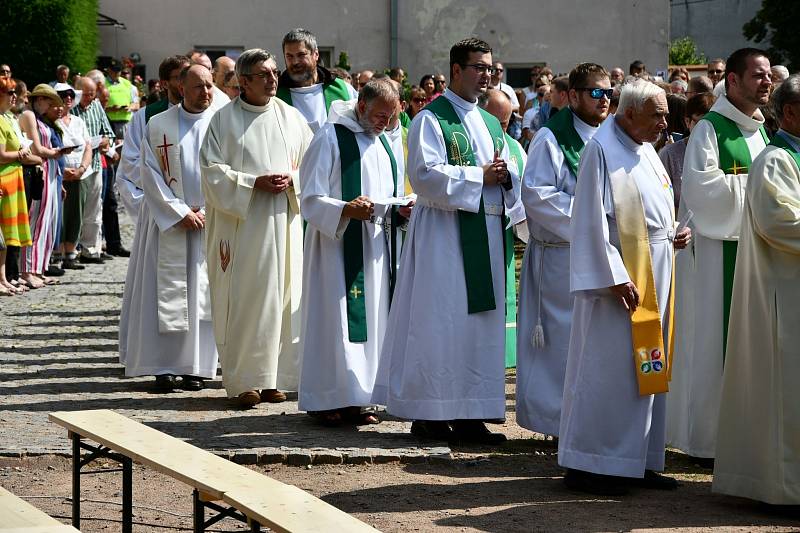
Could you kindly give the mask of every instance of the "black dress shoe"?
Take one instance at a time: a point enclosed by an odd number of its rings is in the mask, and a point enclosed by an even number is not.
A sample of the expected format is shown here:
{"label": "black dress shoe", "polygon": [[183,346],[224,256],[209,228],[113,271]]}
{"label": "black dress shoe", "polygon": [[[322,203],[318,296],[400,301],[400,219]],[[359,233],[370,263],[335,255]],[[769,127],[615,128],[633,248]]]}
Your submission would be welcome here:
{"label": "black dress shoe", "polygon": [[629,491],[620,478],[614,476],[602,475],[574,469],[567,469],[564,479],[564,483],[570,490],[604,496],[620,496],[625,494]]}
{"label": "black dress shoe", "polygon": [[457,442],[471,444],[498,445],[504,443],[507,439],[505,435],[501,433],[492,433],[481,420],[456,420],[453,424],[453,432],[451,440]]}
{"label": "black dress shoe", "polygon": [[633,486],[650,489],[659,490],[676,490],[678,486],[677,479],[659,474],[651,470],[646,470],[643,478],[631,478],[629,482]]}
{"label": "black dress shoe", "polygon": [[112,260],[114,259],[114,256],[109,254],[105,252],[101,252],[99,257],[105,261]]}
{"label": "black dress shoe", "polygon": [[163,375],[157,375],[155,378],[155,387],[156,391],[164,393],[171,392],[175,389],[177,385],[176,380],[174,375],[168,374]]}
{"label": "black dress shoe", "polygon": [[54,264],[50,264],[44,274],[48,276],[58,277],[62,276],[66,273],[64,269]]}
{"label": "black dress shoe", "polygon": [[85,266],[79,263],[74,259],[66,258],[62,263],[62,268],[72,270],[84,270]]}
{"label": "black dress shoe", "polygon": [[198,391],[204,389],[204,379],[196,376],[184,375],[182,377],[181,388],[188,391]]}
{"label": "black dress shoe", "polygon": [[431,421],[417,420],[412,422],[411,431],[410,429],[411,434],[419,438],[442,441],[447,441],[451,439],[452,435],[452,431],[447,421]]}
{"label": "black dress shoe", "polygon": [[129,257],[131,253],[130,251],[122,247],[117,248],[107,249],[106,252],[114,256],[123,257]]}
{"label": "black dress shoe", "polygon": [[79,255],[79,262],[85,264],[103,264],[104,260],[99,256],[93,256]]}

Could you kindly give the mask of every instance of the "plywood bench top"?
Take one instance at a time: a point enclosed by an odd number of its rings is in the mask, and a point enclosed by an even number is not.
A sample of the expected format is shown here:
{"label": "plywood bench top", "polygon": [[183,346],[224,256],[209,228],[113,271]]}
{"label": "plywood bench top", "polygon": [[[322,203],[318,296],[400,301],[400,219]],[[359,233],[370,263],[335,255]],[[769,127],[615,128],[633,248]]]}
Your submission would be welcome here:
{"label": "plywood bench top", "polygon": [[0,487],[0,532],[7,533],[79,533],[72,527],[61,523],[40,510],[2,487]]}

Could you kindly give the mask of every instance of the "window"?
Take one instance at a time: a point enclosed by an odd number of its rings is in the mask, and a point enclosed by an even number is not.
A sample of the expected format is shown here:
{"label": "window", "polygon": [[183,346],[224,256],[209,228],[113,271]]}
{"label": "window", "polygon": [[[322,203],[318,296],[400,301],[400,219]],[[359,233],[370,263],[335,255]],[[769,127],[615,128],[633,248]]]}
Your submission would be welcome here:
{"label": "window", "polygon": [[547,64],[544,62],[532,62],[525,64],[505,64],[506,76],[505,83],[515,88],[522,88],[531,85],[532,81],[530,78],[530,69],[534,66],[538,65],[543,67]]}
{"label": "window", "polygon": [[244,50],[244,46],[221,46],[217,47],[213,46],[196,46],[195,49],[204,51],[208,55],[212,62],[212,65],[220,56],[227,56],[235,60],[239,57]]}

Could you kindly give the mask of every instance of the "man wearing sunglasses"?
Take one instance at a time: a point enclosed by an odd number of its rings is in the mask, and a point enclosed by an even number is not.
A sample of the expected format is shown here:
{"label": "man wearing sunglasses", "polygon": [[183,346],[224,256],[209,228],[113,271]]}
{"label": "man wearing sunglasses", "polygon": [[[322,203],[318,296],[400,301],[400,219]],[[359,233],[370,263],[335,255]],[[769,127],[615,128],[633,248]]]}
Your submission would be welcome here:
{"label": "man wearing sunglasses", "polygon": [[517,113],[520,107],[518,99],[514,90],[511,86],[503,82],[504,70],[504,65],[499,61],[494,63],[490,86],[494,89],[498,89],[507,95],[512,104],[512,112]]}
{"label": "man wearing sunglasses", "polygon": [[286,69],[279,77],[277,97],[297,109],[305,118],[312,131],[316,131],[326,122],[331,103],[338,100],[352,100],[357,98],[357,92],[351,85],[336,77],[327,69],[319,64],[319,54],[316,37],[310,32],[302,28],[297,28],[284,35],[282,46]]}
{"label": "man wearing sunglasses", "polygon": [[388,413],[413,420],[411,432],[420,438],[494,444],[505,441],[505,435],[488,431],[483,421],[505,417],[505,269],[504,242],[505,214],[515,223],[522,219],[514,209],[519,192],[518,171],[506,162],[511,158],[499,120],[477,106],[478,97],[488,89],[492,70],[492,50],[486,42],[473,38],[458,42],[450,49],[450,86],[442,96],[426,106],[413,121],[408,136],[408,167],[411,184],[418,196],[404,247],[372,403],[387,405]]}
{"label": "man wearing sunglasses", "polygon": [[569,268],[571,231],[570,226],[580,156],[585,145],[608,115],[611,92],[609,75],[602,66],[592,63],[582,63],[569,73],[569,105],[560,111],[538,132],[531,145],[522,182],[522,200],[525,207],[530,235],[520,277],[520,297],[517,344],[517,388],[516,403],[517,421],[522,427],[547,435],[558,437],[561,412],[561,404],[569,343],[573,297],[570,292]]}

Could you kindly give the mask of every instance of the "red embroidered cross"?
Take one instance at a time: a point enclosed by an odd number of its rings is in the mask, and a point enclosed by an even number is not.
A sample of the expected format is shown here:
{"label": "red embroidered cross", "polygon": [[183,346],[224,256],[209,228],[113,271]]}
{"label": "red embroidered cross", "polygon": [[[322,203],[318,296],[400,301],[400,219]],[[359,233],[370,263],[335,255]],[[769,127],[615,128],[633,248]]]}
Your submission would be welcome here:
{"label": "red embroidered cross", "polygon": [[166,135],[164,133],[163,140],[163,144],[156,147],[161,150],[161,155],[162,163],[167,174],[167,178],[171,178],[171,175],[167,153],[167,148],[174,145],[167,143]]}

